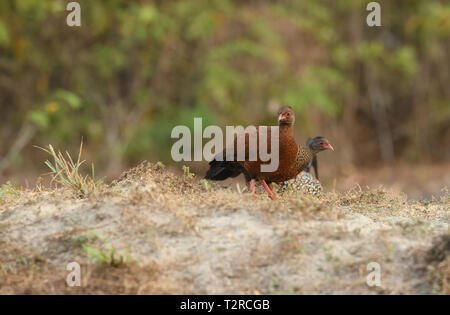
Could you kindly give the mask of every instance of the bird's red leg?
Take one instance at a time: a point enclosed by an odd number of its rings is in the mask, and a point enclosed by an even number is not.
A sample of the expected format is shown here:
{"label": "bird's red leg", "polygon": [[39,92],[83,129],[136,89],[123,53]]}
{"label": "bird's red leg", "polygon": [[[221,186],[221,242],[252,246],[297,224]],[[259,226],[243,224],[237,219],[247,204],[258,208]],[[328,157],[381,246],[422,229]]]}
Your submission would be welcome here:
{"label": "bird's red leg", "polygon": [[246,180],[247,191],[248,189],[249,193],[251,188],[250,186],[250,182]]}
{"label": "bird's red leg", "polygon": [[256,181],[257,180],[253,179],[251,181],[251,186],[252,198],[255,199],[256,199],[256,195],[255,191]]}
{"label": "bird's red leg", "polygon": [[264,188],[268,194],[269,198],[271,198],[273,201],[276,197],[275,195],[272,191],[265,181],[266,180],[260,179],[260,181],[263,185]]}

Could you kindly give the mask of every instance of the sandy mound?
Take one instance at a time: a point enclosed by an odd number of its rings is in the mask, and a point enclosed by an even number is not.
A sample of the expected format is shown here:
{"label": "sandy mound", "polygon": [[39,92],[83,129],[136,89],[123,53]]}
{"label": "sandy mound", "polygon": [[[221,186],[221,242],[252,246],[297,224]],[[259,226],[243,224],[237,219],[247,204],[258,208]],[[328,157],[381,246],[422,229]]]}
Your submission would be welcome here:
{"label": "sandy mound", "polygon": [[[118,180],[81,200],[65,189],[50,191],[25,191],[11,190],[0,199],[0,293],[194,293],[198,294],[313,293],[449,293],[450,262],[449,243],[450,196],[446,192],[438,199],[427,202],[408,201],[406,197],[381,190],[355,190],[342,195],[325,191],[320,199],[289,191],[272,202],[262,193],[255,202],[248,193],[198,180],[187,170],[180,176],[170,173],[160,164],[144,163],[122,175]],[[66,265],[74,260],[82,266],[82,287],[66,286]],[[377,262],[381,268],[381,286],[369,287],[366,282],[368,262]]]}

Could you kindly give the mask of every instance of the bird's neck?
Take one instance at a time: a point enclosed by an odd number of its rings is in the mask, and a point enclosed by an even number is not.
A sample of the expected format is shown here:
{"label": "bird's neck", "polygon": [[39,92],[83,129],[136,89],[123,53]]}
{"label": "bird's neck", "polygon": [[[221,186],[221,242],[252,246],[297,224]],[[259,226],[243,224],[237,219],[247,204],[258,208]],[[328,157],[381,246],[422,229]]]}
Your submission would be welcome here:
{"label": "bird's neck", "polygon": [[304,147],[314,155],[320,152],[320,150],[316,150],[308,146],[306,147]]}
{"label": "bird's neck", "polygon": [[280,136],[285,137],[293,138],[293,128],[292,124],[280,124],[279,126]]}
{"label": "bird's neck", "polygon": [[289,160],[294,160],[296,155],[298,151],[298,147],[295,140],[293,133],[293,128],[292,124],[286,125],[288,124],[280,124],[279,127],[279,144],[280,152],[282,152],[283,157],[281,158]]}

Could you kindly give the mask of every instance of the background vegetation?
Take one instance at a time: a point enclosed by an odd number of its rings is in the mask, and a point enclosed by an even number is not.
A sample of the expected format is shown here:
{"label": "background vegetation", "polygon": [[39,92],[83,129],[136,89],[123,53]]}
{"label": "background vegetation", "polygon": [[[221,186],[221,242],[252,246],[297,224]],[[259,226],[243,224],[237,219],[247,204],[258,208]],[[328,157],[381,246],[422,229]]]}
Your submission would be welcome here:
{"label": "background vegetation", "polygon": [[24,170],[43,170],[42,153],[31,145],[45,146],[50,143],[59,148],[77,148],[83,136],[89,161],[94,161],[100,174],[117,174],[123,168],[144,159],[170,161],[170,131],[177,124],[191,125],[195,116],[204,117],[204,124],[274,124],[274,111],[281,103],[294,106],[297,116],[296,130],[301,141],[312,135],[326,135],[338,149],[333,158],[336,167],[355,166],[374,166],[399,161],[411,163],[446,162],[450,157],[450,64],[450,4],[445,0],[403,0],[379,1],[382,9],[382,27],[367,27],[367,1],[358,0],[270,1],[235,0],[131,1],[124,0],[94,1],[80,0],[82,27],[66,26],[66,0],[2,0],[0,4],[0,110],[2,114],[0,129],[0,181]]}

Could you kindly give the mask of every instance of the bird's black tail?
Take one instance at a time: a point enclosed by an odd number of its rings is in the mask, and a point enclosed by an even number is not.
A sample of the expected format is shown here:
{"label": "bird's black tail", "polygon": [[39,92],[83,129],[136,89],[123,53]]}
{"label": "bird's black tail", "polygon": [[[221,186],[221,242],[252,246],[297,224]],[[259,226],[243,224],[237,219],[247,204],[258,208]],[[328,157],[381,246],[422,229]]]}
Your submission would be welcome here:
{"label": "bird's black tail", "polygon": [[230,177],[232,178],[238,176],[242,171],[239,166],[238,167],[235,163],[228,161],[217,161],[214,159],[209,163],[210,167],[207,172],[205,176],[205,179],[216,180],[224,180]]}
{"label": "bird's black tail", "polygon": [[[314,169],[315,175],[317,179],[319,179],[318,170],[318,162],[316,154],[314,154],[313,157],[310,162],[305,169],[305,171],[309,173],[310,172],[310,168],[313,167]],[[309,147],[312,142],[313,139],[312,138],[308,138],[308,139],[306,142],[307,147]]]}

